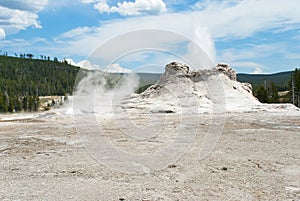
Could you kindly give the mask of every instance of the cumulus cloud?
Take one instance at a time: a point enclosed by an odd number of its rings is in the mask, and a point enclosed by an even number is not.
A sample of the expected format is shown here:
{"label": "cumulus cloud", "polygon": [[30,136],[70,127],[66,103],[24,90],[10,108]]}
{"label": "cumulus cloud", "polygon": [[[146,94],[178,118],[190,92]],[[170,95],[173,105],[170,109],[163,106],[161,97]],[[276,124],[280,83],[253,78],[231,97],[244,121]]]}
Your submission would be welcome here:
{"label": "cumulus cloud", "polygon": [[77,63],[72,59],[70,58],[66,58],[68,59],[64,59],[68,62],[68,64],[74,65],[72,66],[76,66],[89,70],[102,70],[106,72],[113,73],[129,73],[133,72],[129,69],[121,67],[120,64],[115,63],[107,66],[106,68],[102,69],[100,69],[100,66],[96,64],[91,63],[89,60],[84,60],[80,61]]}
{"label": "cumulus cloud", "polygon": [[95,10],[96,9],[101,13],[108,13],[113,12],[109,5],[105,2],[100,2],[94,5]]}
{"label": "cumulus cloud", "polygon": [[89,60],[85,60],[79,61],[77,64],[73,59],[69,58],[66,58],[68,59],[64,59],[68,62],[68,64],[74,65],[72,66],[76,66],[89,70],[98,70],[100,69],[99,65],[95,64],[92,64]]}
{"label": "cumulus cloud", "polygon": [[25,1],[21,0],[0,0],[0,28],[5,31],[6,35],[16,33],[21,30],[25,30],[27,28],[31,26],[36,28],[40,28],[42,27],[38,19],[38,17],[37,13],[45,8],[45,7],[48,3],[48,0],[39,0],[41,1],[29,0]]}
{"label": "cumulus cloud", "polygon": [[88,60],[83,60],[79,62],[78,61],[78,66],[85,69],[92,70],[98,70],[100,69],[99,65],[95,64],[93,64]]}
{"label": "cumulus cloud", "polygon": [[106,72],[115,73],[129,73],[133,72],[129,69],[121,67],[120,65],[116,63],[117,64],[114,64],[108,65],[105,69]]}
{"label": "cumulus cloud", "polygon": [[85,3],[95,3],[94,8],[98,10],[101,13],[118,13],[123,16],[133,16],[145,14],[155,15],[160,14],[166,12],[166,5],[163,0],[136,0],[133,2],[126,2],[128,1],[119,2],[114,6],[109,6],[107,2],[104,0],[83,0],[80,2]]}

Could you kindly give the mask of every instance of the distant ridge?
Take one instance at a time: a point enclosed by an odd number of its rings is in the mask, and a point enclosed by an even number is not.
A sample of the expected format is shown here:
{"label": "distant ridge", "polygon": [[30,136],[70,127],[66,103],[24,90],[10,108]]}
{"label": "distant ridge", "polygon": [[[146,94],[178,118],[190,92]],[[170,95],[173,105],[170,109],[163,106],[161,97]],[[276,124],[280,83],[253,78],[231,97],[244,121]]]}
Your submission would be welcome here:
{"label": "distant ridge", "polygon": [[[263,85],[267,84],[268,85],[272,83],[273,82],[282,92],[282,90],[286,90],[290,87],[288,87],[293,71],[285,71],[287,72],[282,72],[271,74],[254,74],[238,73],[237,76],[237,81],[242,82],[247,82],[251,84],[254,88]],[[146,84],[153,84],[158,81],[160,77],[162,74],[142,73],[138,73],[139,76],[141,80],[145,81]]]}
{"label": "distant ridge", "polygon": [[272,83],[273,82],[279,89],[280,90],[287,90],[288,88],[289,82],[291,78],[293,71],[285,71],[287,72],[282,72],[271,74],[247,74],[241,73],[237,74],[237,80],[241,82],[247,82],[251,84],[252,84],[253,87],[256,87],[260,85],[263,85],[267,84],[268,85]]}

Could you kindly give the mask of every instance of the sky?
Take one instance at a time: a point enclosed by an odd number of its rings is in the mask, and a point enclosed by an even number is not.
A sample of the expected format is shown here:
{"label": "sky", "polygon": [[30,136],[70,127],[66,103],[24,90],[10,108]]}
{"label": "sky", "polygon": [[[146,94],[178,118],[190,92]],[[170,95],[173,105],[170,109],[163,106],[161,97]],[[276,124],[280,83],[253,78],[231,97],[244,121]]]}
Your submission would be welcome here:
{"label": "sky", "polygon": [[[32,53],[36,59],[44,55],[61,60],[66,59],[69,63],[89,69],[106,69],[111,72],[128,72],[132,71],[147,72],[162,72],[166,64],[172,61],[179,61],[189,63],[196,62],[195,68],[204,65],[203,61],[209,59],[213,65],[220,63],[228,63],[239,73],[273,73],[292,70],[300,66],[300,5],[298,0],[273,1],[269,0],[192,0],[188,1],[168,0],[62,0],[0,0],[0,54],[6,53],[11,56],[19,55],[25,53]],[[209,63],[204,64],[211,68]]]}

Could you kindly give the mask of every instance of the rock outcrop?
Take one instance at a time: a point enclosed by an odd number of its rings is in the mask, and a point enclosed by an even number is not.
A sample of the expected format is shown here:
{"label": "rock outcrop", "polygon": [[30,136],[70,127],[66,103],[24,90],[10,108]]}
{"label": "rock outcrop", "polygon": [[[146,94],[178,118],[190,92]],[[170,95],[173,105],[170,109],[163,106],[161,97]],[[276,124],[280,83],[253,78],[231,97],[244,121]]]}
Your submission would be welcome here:
{"label": "rock outcrop", "polygon": [[219,64],[212,69],[208,69],[195,71],[191,70],[187,65],[176,62],[173,62],[165,66],[165,72],[156,83],[140,94],[132,96],[129,100],[125,101],[124,108],[141,109],[151,112],[181,112],[186,111],[195,113],[202,112],[216,112],[215,108],[220,108],[218,112],[231,111],[246,110],[253,106],[262,104],[252,95],[252,88],[250,84],[246,83],[241,83],[236,80],[236,72],[227,64]]}
{"label": "rock outcrop", "polygon": [[236,73],[234,69],[232,69],[229,65],[224,63],[221,63],[217,65],[216,68],[218,71],[223,73],[229,77],[230,79],[236,81],[237,79]]}

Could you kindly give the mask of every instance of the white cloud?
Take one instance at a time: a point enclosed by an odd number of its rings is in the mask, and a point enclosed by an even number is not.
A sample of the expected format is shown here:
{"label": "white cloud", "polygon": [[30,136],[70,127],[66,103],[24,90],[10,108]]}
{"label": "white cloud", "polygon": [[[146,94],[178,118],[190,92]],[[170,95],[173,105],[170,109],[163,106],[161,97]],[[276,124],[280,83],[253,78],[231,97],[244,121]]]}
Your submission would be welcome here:
{"label": "white cloud", "polygon": [[100,69],[99,65],[95,64],[92,64],[89,60],[85,60],[79,61],[77,64],[73,59],[69,58],[66,58],[68,59],[64,59],[68,62],[68,64],[74,65],[72,66],[76,66],[89,70],[100,70]]}
{"label": "white cloud", "polygon": [[0,28],[0,40],[5,38],[6,35],[4,29]]}
{"label": "white cloud", "polygon": [[100,2],[96,4],[95,3],[94,8],[100,12],[101,13],[108,13],[112,12],[112,11],[109,5],[105,2],[103,3],[104,2]]}
{"label": "white cloud", "polygon": [[273,28],[280,30],[293,29],[296,23],[300,23],[300,16],[299,12],[300,6],[299,2],[296,0],[276,1],[276,4],[273,0],[255,1],[244,0],[230,1],[218,1],[206,1],[206,5],[199,11],[199,17],[204,19],[209,22],[208,28],[209,27],[215,38],[234,38],[239,37],[241,38],[250,36],[260,31],[268,30]]}
{"label": "white cloud", "polygon": [[98,70],[100,69],[99,65],[95,64],[93,64],[88,60],[83,60],[79,62],[78,61],[78,66],[85,69],[92,70]]}
{"label": "white cloud", "polygon": [[[128,46],[134,47],[132,46],[137,43],[141,46],[148,47],[158,47],[163,50],[170,50],[176,53],[182,51],[186,51],[186,44],[179,44],[181,43],[188,42],[189,39],[192,40],[202,48],[209,56],[213,60],[215,57],[214,43],[209,34],[208,30],[204,28],[199,30],[201,28],[194,29],[194,25],[190,24],[188,25],[184,25],[179,28],[176,25],[168,27],[172,29],[167,30],[162,26],[160,27],[154,26],[150,20],[146,20],[143,28],[141,24],[136,22],[136,17],[135,19],[109,23],[108,24],[104,23],[101,27],[95,27],[88,31],[88,33],[83,32],[81,35],[76,34],[76,37],[73,36],[73,32],[79,33],[78,30],[83,30],[83,28],[77,28],[76,30],[72,30],[58,37],[57,43],[62,44],[59,50],[61,55],[69,55],[86,56],[92,54],[94,50],[103,45],[106,41],[126,32],[132,31],[149,27],[150,28],[162,29],[164,31],[168,31],[173,32],[175,36],[170,37],[160,33],[159,30],[151,35],[136,35],[136,37],[129,40],[118,41],[114,47],[110,47],[104,52],[107,54],[115,55]],[[110,58],[106,58],[110,62],[117,58],[114,57]],[[191,48],[188,50],[190,54],[194,52]],[[67,41],[68,41],[68,45],[62,45]],[[103,62],[103,58],[97,60]],[[153,15],[151,18],[157,20]],[[183,52],[181,53],[185,54],[188,52]],[[183,56],[191,56],[191,54]],[[137,59],[134,57],[133,61]],[[75,47],[76,51],[73,51]],[[101,66],[105,66],[102,63]],[[101,56],[100,52],[98,55]],[[147,38],[150,40],[145,40]]]}
{"label": "white cloud", "polygon": [[161,0],[135,0],[135,2],[130,2],[124,1],[123,3],[119,3],[116,5],[118,5],[116,10],[122,15],[126,16],[129,15],[140,15],[145,13],[148,14],[158,14],[166,12],[166,7],[165,3]]}
{"label": "white cloud", "polygon": [[78,27],[69,31],[68,31],[64,33],[60,36],[56,38],[55,39],[55,40],[59,40],[61,38],[71,38],[76,39],[74,38],[81,37],[83,35],[90,33],[94,31],[93,28],[89,27],[85,27],[87,26],[83,27]]}
{"label": "white cloud", "polygon": [[190,7],[194,10],[206,10],[215,9],[215,7],[230,7],[235,5],[243,1],[244,0],[228,0],[224,1],[212,0],[202,0],[197,2],[193,5]]}
{"label": "white cloud", "polygon": [[3,8],[4,7],[14,10],[21,10],[33,12],[35,13],[36,12],[43,10],[48,3],[48,0],[25,0],[27,1],[21,0],[0,0],[0,4]]}
{"label": "white cloud", "polygon": [[261,68],[257,68],[250,74],[262,74],[263,72]]}
{"label": "white cloud", "polygon": [[[297,0],[291,0],[283,2],[279,1],[275,3],[272,1],[267,0],[263,1],[238,1],[234,4],[228,4],[224,3],[217,6],[208,6],[205,10],[176,13],[169,13],[158,16],[146,16],[129,18],[121,20],[115,20],[102,22],[101,27],[91,27],[91,31],[82,33],[81,35],[77,35],[75,40],[70,37],[63,40],[69,41],[69,47],[63,50],[74,53],[75,49],[80,56],[85,56],[98,46],[109,39],[124,33],[135,30],[144,29],[162,29],[176,32],[192,39],[193,29],[195,25],[202,27],[207,27],[207,30],[215,40],[227,40],[247,37],[261,31],[280,30],[285,26],[289,26],[293,27],[293,23],[300,23],[300,5]],[[215,5],[213,2],[209,5]]]}
{"label": "white cloud", "polygon": [[278,43],[262,44],[256,45],[258,44],[246,44],[241,47],[237,49],[230,48],[228,49],[223,50],[219,55],[219,60],[223,60],[234,61],[244,59],[252,59],[266,57],[271,55],[275,53],[280,53],[284,54],[287,50],[286,49],[287,44],[282,42],[283,43],[279,42]]}
{"label": "white cloud", "polygon": [[231,48],[220,51],[220,53],[218,56],[218,60],[222,62],[231,63],[229,64],[236,65],[239,69],[248,68],[253,68],[255,69],[253,73],[259,73],[268,68],[264,66],[259,64],[252,62],[261,58],[265,58],[273,56],[274,54],[278,54],[285,55],[287,50],[288,45],[284,43],[278,42],[279,43],[264,44],[260,45],[248,44],[243,46],[243,47],[235,49]]}
{"label": "white cloud", "polygon": [[25,30],[27,28],[31,26],[37,28],[41,28],[41,25],[39,21],[38,22],[38,17],[37,13],[45,8],[49,1],[45,0],[37,1],[33,0],[29,0],[25,1],[21,0],[0,0],[0,28],[4,30],[6,34],[7,35],[11,34],[16,33],[21,30]]}
{"label": "white cloud", "polygon": [[129,2],[125,1],[121,2],[118,2],[116,6],[109,6],[107,2],[104,0],[82,0],[81,2],[86,4],[87,3],[95,3],[94,8],[98,10],[101,13],[118,13],[123,16],[133,16],[145,14],[157,15],[158,14],[165,13],[167,9],[166,8],[166,4],[162,1],[164,0],[136,0],[133,2]]}
{"label": "white cloud", "polygon": [[230,64],[234,66],[234,68],[238,68],[240,70],[248,70],[246,71],[254,70],[250,73],[256,74],[261,73],[266,70],[270,69],[270,68],[261,64],[252,61],[260,60],[258,59],[263,58],[267,58],[272,56],[275,54],[279,54],[284,55],[287,50],[287,44],[282,42],[277,42],[279,43],[262,44],[256,45],[258,44],[247,44],[239,48],[234,49],[232,48],[226,49],[222,51],[219,52],[218,59],[221,62],[225,62]]}
{"label": "white cloud", "polygon": [[68,64],[74,65],[72,66],[76,66],[89,70],[102,70],[106,72],[113,73],[129,73],[133,72],[129,69],[121,67],[120,65],[116,63],[108,65],[106,68],[102,69],[100,69],[100,66],[96,64],[92,64],[89,60],[84,60],[80,61],[77,63],[72,59],[70,58],[66,58],[68,59],[64,59],[68,62]]}
{"label": "white cloud", "polygon": [[[201,5],[195,6],[193,11],[188,11],[173,13],[167,13],[157,16],[149,15],[101,22],[101,26],[97,27],[78,28],[61,35],[53,44],[46,47],[52,50],[54,54],[77,56],[86,56],[91,53],[94,49],[100,46],[106,41],[119,35],[128,32],[141,29],[160,29],[172,31],[183,35],[191,39],[198,37],[193,37],[193,31],[195,26],[206,27],[213,39],[220,41],[244,38],[255,35],[260,32],[264,32],[261,36],[266,42],[269,36],[277,31],[294,30],[300,23],[300,5],[298,0],[274,1],[269,0],[259,1],[251,1],[241,0],[239,1],[210,1],[206,1],[206,5]],[[221,60],[227,63],[234,62],[248,62],[258,57],[267,57],[274,53],[282,51],[290,51],[287,49],[277,48],[276,44],[262,45],[255,47],[247,46],[240,49],[228,49],[218,54],[220,57],[216,60]],[[80,2],[91,3],[106,3],[106,1],[92,0],[83,0]],[[170,41],[179,43],[182,41]],[[263,39],[258,42],[262,43]]]}
{"label": "white cloud", "polygon": [[129,73],[133,72],[129,69],[121,67],[119,64],[115,63],[115,64],[108,65],[105,69],[106,72],[113,73]]}
{"label": "white cloud", "polygon": [[97,2],[97,0],[81,0],[81,3],[87,4]]}
{"label": "white cloud", "polygon": [[71,65],[80,67],[74,60],[70,58],[69,58],[64,59],[68,62],[67,63]]}
{"label": "white cloud", "polygon": [[266,67],[262,65],[258,64],[254,62],[249,62],[245,61],[247,62],[233,62],[229,64],[231,65],[235,68],[236,67],[238,67],[242,69],[250,69],[248,68],[252,69],[251,75],[252,74],[259,74],[263,73],[263,69],[267,68]]}

